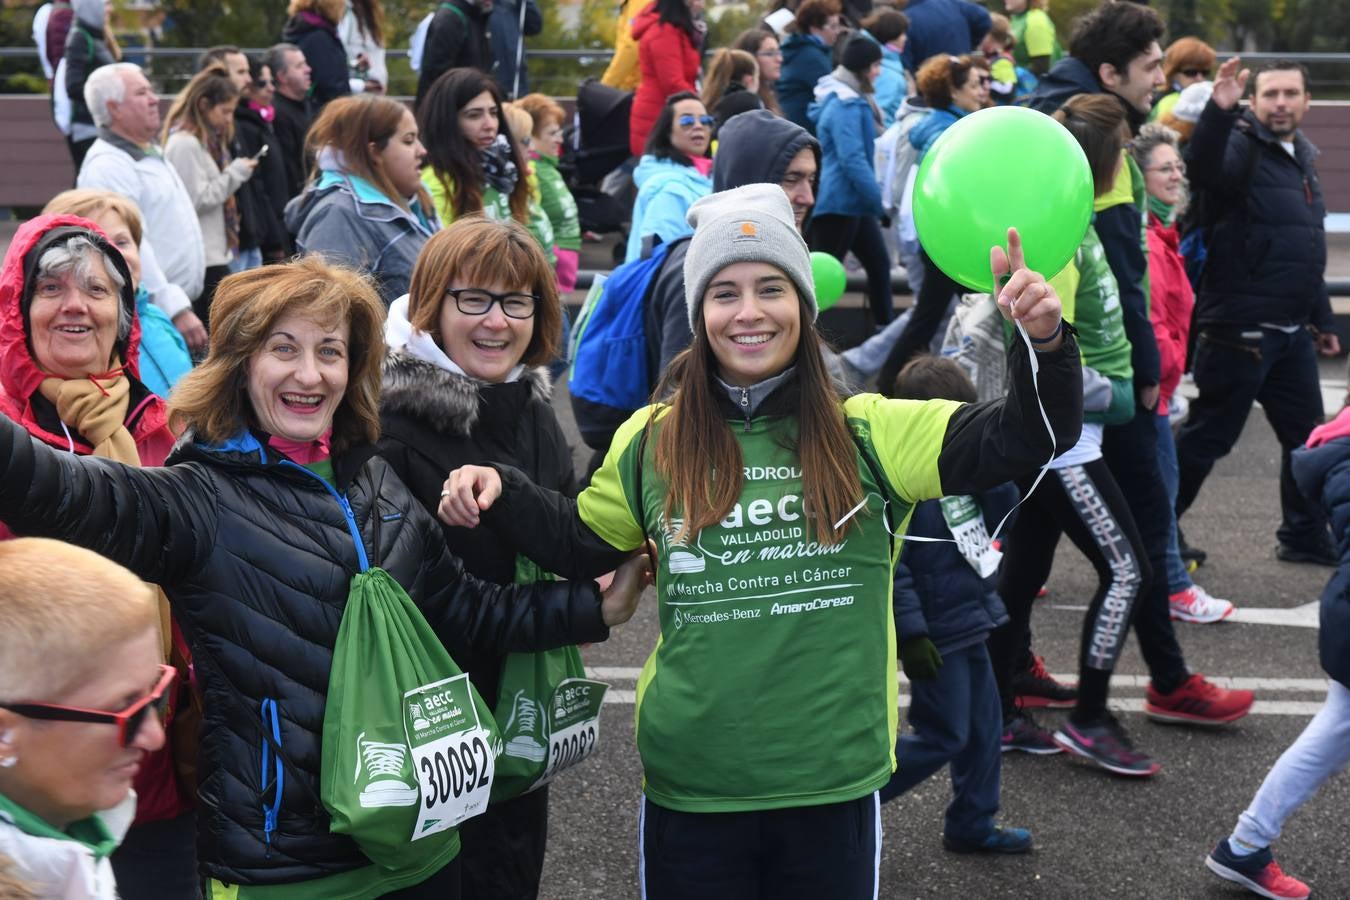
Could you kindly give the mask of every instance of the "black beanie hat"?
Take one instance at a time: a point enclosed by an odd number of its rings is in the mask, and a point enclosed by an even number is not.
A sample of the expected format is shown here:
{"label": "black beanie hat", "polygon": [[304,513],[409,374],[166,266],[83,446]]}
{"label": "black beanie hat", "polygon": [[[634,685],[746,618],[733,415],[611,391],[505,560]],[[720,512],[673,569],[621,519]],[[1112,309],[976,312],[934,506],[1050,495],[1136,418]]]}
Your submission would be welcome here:
{"label": "black beanie hat", "polygon": [[872,64],[880,61],[882,57],[881,47],[872,39],[862,34],[858,34],[850,38],[843,51],[840,61],[844,68],[854,73],[866,71]]}

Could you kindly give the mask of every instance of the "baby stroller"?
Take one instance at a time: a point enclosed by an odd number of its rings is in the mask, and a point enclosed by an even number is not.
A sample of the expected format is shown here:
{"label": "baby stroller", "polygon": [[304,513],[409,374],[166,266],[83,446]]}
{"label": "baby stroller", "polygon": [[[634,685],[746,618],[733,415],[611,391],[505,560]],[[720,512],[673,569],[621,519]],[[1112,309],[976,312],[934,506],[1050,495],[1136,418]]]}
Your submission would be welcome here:
{"label": "baby stroller", "polygon": [[[618,171],[629,159],[629,118],[633,97],[632,93],[612,88],[593,78],[589,78],[578,87],[574,124],[567,130],[561,164],[577,206],[581,229],[599,234],[615,232],[625,233],[633,202],[632,181],[627,172]],[[622,254],[626,240],[619,240],[617,252]]]}

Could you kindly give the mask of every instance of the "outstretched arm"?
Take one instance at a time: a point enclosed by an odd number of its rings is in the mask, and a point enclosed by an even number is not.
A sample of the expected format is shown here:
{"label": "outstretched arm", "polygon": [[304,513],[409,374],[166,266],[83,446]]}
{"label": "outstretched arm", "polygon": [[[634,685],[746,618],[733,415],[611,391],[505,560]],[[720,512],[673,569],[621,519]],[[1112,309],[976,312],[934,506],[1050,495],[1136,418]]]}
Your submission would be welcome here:
{"label": "outstretched arm", "polygon": [[190,576],[199,569],[214,544],[217,521],[215,493],[198,467],[138,468],[106,460],[58,451],[35,439],[13,421],[0,416],[0,519],[18,534],[55,538],[85,547],[123,565],[144,580],[167,586]]}

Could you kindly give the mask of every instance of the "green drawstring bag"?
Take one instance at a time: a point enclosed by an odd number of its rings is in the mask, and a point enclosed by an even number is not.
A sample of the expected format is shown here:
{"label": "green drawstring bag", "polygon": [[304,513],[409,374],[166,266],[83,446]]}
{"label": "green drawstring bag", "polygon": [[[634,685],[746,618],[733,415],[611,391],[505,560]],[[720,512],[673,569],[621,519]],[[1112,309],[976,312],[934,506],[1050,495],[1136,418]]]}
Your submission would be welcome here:
{"label": "green drawstring bag", "polygon": [[394,872],[436,870],[455,857],[460,845],[456,824],[487,810],[501,741],[491,712],[401,586],[380,568],[367,568],[352,580],[335,648],[323,728],[321,799],[332,820],[331,831],[350,835],[372,863]]}
{"label": "green drawstring bag", "polygon": [[[608,684],[588,679],[577,646],[566,646],[547,651],[509,654],[503,666],[495,721],[504,743],[496,764],[491,800],[495,802],[513,798],[549,783],[560,773],[589,757],[598,745],[600,711]],[[552,578],[529,559],[517,555],[515,583],[534,583]]]}

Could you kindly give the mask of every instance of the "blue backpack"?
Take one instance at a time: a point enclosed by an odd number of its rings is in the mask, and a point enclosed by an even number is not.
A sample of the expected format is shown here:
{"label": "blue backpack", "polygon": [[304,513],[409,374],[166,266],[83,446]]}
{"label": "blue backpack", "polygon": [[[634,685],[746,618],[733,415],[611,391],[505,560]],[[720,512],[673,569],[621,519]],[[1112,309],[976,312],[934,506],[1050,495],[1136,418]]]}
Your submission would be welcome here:
{"label": "blue backpack", "polygon": [[574,397],[619,410],[632,412],[647,404],[651,390],[644,322],[646,302],[656,276],[660,272],[672,245],[659,243],[649,256],[619,265],[600,286],[592,288],[573,327],[570,351],[569,390]]}

